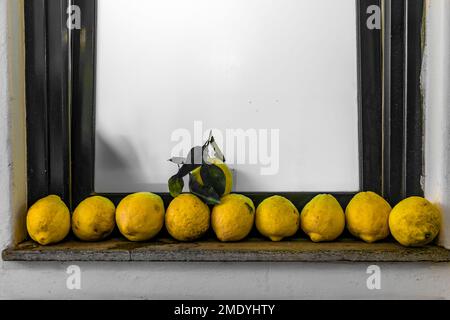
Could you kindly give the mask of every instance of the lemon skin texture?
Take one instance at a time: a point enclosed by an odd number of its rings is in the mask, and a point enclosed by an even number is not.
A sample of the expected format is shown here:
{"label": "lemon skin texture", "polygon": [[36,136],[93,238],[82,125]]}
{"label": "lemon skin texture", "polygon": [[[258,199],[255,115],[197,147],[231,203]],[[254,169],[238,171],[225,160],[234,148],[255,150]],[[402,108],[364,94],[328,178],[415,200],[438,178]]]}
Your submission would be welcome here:
{"label": "lemon skin texture", "polygon": [[72,215],[72,231],[78,239],[85,241],[99,241],[104,239],[111,234],[115,227],[115,206],[109,199],[99,196],[94,196],[86,199],[79,204]]}
{"label": "lemon skin texture", "polygon": [[129,195],[122,200],[117,207],[116,212],[116,222],[120,232],[124,236],[129,240],[137,242],[150,240],[158,234],[164,225],[164,219],[165,211],[163,201],[159,195],[147,192],[141,192]]}
{"label": "lemon skin texture", "polygon": [[298,231],[300,222],[300,216],[298,211],[291,201],[281,196],[273,196],[261,202],[256,211],[256,218],[255,218],[257,230],[264,236],[268,237],[273,241],[281,241],[283,238],[293,236]]}
{"label": "lemon skin texture", "polygon": [[165,221],[166,223],[166,227],[170,235],[177,240],[182,241],[193,241],[200,238],[208,231],[210,224],[210,208],[196,196],[192,194],[186,193],[180,195],[174,199],[172,201],[167,209]]}
{"label": "lemon skin texture", "polygon": [[301,213],[301,228],[310,238],[313,242],[332,241],[336,239],[341,235],[345,228],[345,215],[341,206],[334,196],[327,194],[321,194],[313,198],[303,209]]}
{"label": "lemon skin texture", "polygon": [[384,239],[389,236],[389,216],[392,209],[388,202],[384,198],[373,192],[360,192],[350,201],[346,209],[346,214],[347,228],[351,234],[359,238],[368,243],[372,243],[376,241]]}
{"label": "lemon skin texture", "polygon": [[426,199],[419,197],[411,197],[402,201],[394,207],[389,218],[389,224],[392,235],[399,243],[405,246],[423,246],[433,241],[439,233],[441,226],[441,215],[440,210]]}
{"label": "lemon skin texture", "polygon": [[[219,196],[224,196],[230,194],[232,190],[233,184],[233,177],[231,171],[227,165],[219,159],[215,158],[214,158],[207,160],[211,163],[215,165],[221,169],[225,176],[226,182],[225,189],[224,193]],[[201,168],[199,167],[192,171],[191,173],[200,185],[203,185],[203,180],[202,180],[200,172]]]}
{"label": "lemon skin texture", "polygon": [[214,206],[211,216],[211,221],[212,227],[218,239],[223,242],[239,241],[248,236],[254,224],[255,214],[255,207],[252,200],[244,195],[236,194],[230,194],[221,198],[221,203]]}
{"label": "lemon skin texture", "polygon": [[57,243],[63,240],[67,236],[70,231],[71,219],[69,210],[65,203],[61,199],[61,198],[55,195],[51,195],[42,199],[41,199],[29,208],[27,215],[26,222],[27,230],[31,238],[38,243],[42,245],[48,245]]}

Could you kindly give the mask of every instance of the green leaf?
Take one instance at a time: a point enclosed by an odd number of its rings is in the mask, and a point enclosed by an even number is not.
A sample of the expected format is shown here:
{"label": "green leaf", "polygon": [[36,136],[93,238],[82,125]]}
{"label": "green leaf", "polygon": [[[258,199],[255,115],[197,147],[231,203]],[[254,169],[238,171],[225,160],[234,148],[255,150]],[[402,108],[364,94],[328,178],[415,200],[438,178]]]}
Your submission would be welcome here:
{"label": "green leaf", "polygon": [[191,175],[190,174],[189,184],[190,192],[204,200],[206,203],[211,205],[220,204],[220,197],[217,193],[213,188],[212,186],[204,185],[200,185],[196,179]]}
{"label": "green leaf", "polygon": [[177,174],[178,177],[182,178],[184,177],[197,168],[201,166],[201,164],[185,164],[183,165],[182,165]]}
{"label": "green leaf", "polygon": [[222,195],[224,194],[226,187],[226,179],[225,175],[221,169],[217,166],[213,164],[203,164],[201,168],[200,174],[205,186],[211,186],[215,190],[217,194]]}
{"label": "green leaf", "polygon": [[209,149],[210,145],[214,150],[214,156],[224,162],[225,160],[222,152],[215,141],[211,131],[208,139],[204,145],[195,147],[192,148],[185,159],[181,157],[174,157],[168,160],[179,166],[177,174],[170,178],[168,184],[170,193],[174,197],[178,196],[183,191],[184,183],[183,178],[197,168],[202,167],[201,174],[204,184],[201,185],[192,178],[190,178],[190,188],[192,193],[196,194],[210,204],[220,203],[220,196],[225,192],[226,180],[225,176],[220,168],[212,164],[208,163]]}
{"label": "green leaf", "polygon": [[182,193],[184,187],[184,183],[183,178],[177,175],[173,175],[168,181],[169,191],[172,197],[176,198],[178,196]]}

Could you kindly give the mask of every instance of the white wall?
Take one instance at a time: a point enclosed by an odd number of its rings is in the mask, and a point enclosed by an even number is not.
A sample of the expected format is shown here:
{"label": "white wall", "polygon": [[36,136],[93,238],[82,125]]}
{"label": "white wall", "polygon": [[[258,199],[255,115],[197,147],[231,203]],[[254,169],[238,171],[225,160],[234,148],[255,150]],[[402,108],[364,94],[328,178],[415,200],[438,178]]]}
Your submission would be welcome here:
{"label": "white wall", "polygon": [[[356,20],[356,0],[195,0],[99,0],[98,5],[96,100],[96,150],[95,191],[100,192],[130,192],[144,190],[168,192],[167,179],[175,173],[176,167],[166,160],[173,156],[186,156],[194,145],[203,145],[212,127],[215,138],[235,172],[234,188],[237,192],[342,191],[355,191],[359,189]],[[235,134],[241,130],[247,134]]]}
{"label": "white wall", "polygon": [[[296,263],[81,263],[82,277],[82,291],[71,291],[66,288],[66,269],[69,264],[57,263],[14,263],[0,261],[0,298],[52,298],[56,299],[71,298],[236,298],[376,298],[450,298],[450,264],[430,264],[426,263],[406,264],[380,264],[382,273],[381,290],[370,291],[366,287],[366,269],[369,264],[361,263],[320,264]],[[20,35],[20,22],[14,12],[20,2],[16,0],[0,0],[0,251],[11,242],[16,217],[24,215],[25,193],[24,168],[23,103],[22,99],[23,77],[19,72],[15,75],[7,72],[19,67],[23,57],[12,49],[23,40]],[[9,10],[12,25],[10,41],[6,40],[6,3],[13,5]],[[441,14],[440,8],[435,8],[432,18]],[[428,176],[428,188],[434,186],[432,178]],[[427,152],[427,161],[436,161],[431,154]],[[436,192],[449,189],[439,187]],[[440,1],[433,0],[433,5]]]}
{"label": "white wall", "polygon": [[450,278],[449,265],[445,264],[434,265],[420,264],[381,264],[382,277],[380,290],[369,291],[366,286],[366,272],[367,264],[328,264],[286,263],[281,264],[271,263],[140,263],[100,263],[80,264],[82,272],[81,291],[71,291],[66,289],[66,269],[69,264],[47,263],[32,264],[24,263],[8,263],[3,266],[0,277],[0,298],[51,298],[55,299],[76,298],[126,298],[139,299],[200,298],[259,299],[268,298],[283,299],[326,298],[330,299],[345,298],[359,299],[363,298],[372,299],[418,298],[437,299],[450,298]]}
{"label": "white wall", "polygon": [[[427,43],[423,73],[423,84],[425,95],[426,126],[425,139],[426,164],[425,171],[426,176],[425,183],[426,196],[440,205],[443,212],[444,224],[450,226],[450,0],[429,0],[432,4],[429,9],[429,17],[427,27]],[[450,227],[440,234],[440,243],[450,249]]]}

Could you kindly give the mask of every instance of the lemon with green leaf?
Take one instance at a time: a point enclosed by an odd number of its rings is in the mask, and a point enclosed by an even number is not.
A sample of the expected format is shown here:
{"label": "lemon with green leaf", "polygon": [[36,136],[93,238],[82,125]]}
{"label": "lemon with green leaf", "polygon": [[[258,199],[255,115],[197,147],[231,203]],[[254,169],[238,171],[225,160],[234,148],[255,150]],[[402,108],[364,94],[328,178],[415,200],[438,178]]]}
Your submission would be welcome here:
{"label": "lemon with green leaf", "polygon": [[[216,179],[216,180],[225,178],[224,182],[214,182],[218,190],[216,190],[220,196],[224,196],[230,194],[232,190],[233,184],[233,177],[231,171],[227,165],[219,159],[213,158],[208,160],[208,163],[217,167],[222,171],[223,177],[221,176],[220,172],[215,175],[213,175],[211,180]],[[202,167],[199,167],[191,172],[192,175],[200,185],[204,185],[204,182],[202,178]],[[203,172],[203,177],[204,175],[205,169]]]}
{"label": "lemon with green leaf", "polygon": [[[172,197],[176,198],[183,192],[184,186],[184,177],[189,176],[189,189],[191,193],[201,198],[206,204],[213,205],[220,203],[220,198],[231,193],[233,185],[233,179],[231,171],[225,163],[225,158],[211,133],[209,138],[206,143],[202,146],[193,147],[188,154],[186,158],[180,157],[175,157],[168,160],[178,165],[178,172],[168,179],[168,188]],[[212,157],[209,156],[210,146],[214,152]]]}

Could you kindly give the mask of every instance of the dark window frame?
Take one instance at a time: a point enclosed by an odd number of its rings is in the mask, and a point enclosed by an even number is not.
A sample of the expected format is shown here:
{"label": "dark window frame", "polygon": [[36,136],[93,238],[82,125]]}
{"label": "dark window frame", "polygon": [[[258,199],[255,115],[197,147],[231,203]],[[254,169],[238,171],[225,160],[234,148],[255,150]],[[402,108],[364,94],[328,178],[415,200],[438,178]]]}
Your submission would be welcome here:
{"label": "dark window frame", "polygon": [[70,203],[70,134],[70,114],[68,102],[68,55],[66,19],[63,14],[67,7],[69,1],[58,1],[34,0],[25,2],[25,35],[26,57],[26,109],[27,145],[28,202],[32,203],[44,195],[51,194],[60,195],[66,203]]}
{"label": "dark window frame", "polygon": [[[28,199],[30,204],[50,193],[59,195],[73,208],[83,199],[94,193],[95,127],[95,64],[96,22],[97,0],[73,0],[72,4],[80,6],[82,14],[82,28],[69,33],[66,27],[68,0],[34,0],[25,2],[26,28],[27,131],[28,145]],[[370,30],[366,27],[367,7],[371,5],[381,6],[382,0],[357,0],[358,50],[360,165],[360,190],[371,190],[384,195],[392,204],[409,195],[423,195],[420,183],[423,165],[422,122],[422,107],[420,93],[420,72],[422,55],[421,40],[423,1],[385,0],[385,11],[390,17],[384,36],[389,39],[392,34],[391,46],[384,46],[384,55],[389,58],[390,64],[383,67],[382,30]],[[284,195],[300,208],[317,193],[309,192],[278,193]],[[354,192],[333,193],[344,207],[355,193]],[[258,203],[270,193],[246,193]],[[104,194],[117,203],[126,194]],[[169,194],[163,192],[162,196],[166,204],[172,199]],[[72,62],[69,68],[69,52]]]}

